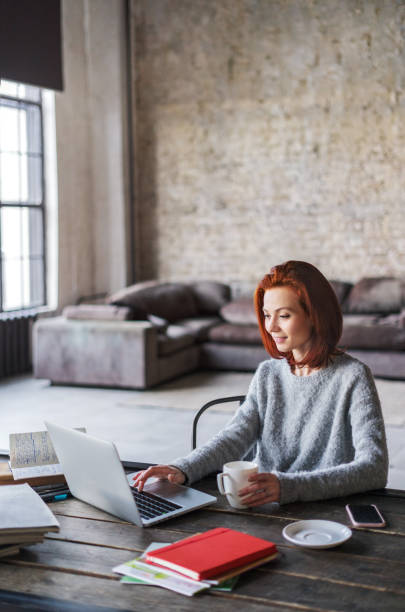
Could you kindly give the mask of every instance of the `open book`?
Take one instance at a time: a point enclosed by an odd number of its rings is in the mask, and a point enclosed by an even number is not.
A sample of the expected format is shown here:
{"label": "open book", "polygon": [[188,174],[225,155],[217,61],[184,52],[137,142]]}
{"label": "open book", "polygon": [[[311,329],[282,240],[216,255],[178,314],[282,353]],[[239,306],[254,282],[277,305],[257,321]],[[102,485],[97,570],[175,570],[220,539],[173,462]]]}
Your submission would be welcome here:
{"label": "open book", "polygon": [[[66,483],[66,481],[50,438],[48,430],[38,432],[14,433],[9,435],[10,459],[9,464],[4,462],[0,464],[0,484],[14,484],[27,482],[32,485]],[[76,428],[80,431],[86,432],[84,428]]]}

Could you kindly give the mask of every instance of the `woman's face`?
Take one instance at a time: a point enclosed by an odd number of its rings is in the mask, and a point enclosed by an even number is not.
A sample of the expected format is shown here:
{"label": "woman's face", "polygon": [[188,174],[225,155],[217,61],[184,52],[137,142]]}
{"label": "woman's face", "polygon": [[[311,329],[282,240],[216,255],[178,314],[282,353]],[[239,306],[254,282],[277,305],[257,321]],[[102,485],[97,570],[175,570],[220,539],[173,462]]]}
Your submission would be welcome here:
{"label": "woman's face", "polygon": [[285,353],[292,351],[295,361],[301,361],[311,346],[312,326],[309,318],[303,309],[294,290],[288,287],[276,287],[265,291],[263,302],[263,310],[265,318],[265,329],[272,337],[279,351]]}

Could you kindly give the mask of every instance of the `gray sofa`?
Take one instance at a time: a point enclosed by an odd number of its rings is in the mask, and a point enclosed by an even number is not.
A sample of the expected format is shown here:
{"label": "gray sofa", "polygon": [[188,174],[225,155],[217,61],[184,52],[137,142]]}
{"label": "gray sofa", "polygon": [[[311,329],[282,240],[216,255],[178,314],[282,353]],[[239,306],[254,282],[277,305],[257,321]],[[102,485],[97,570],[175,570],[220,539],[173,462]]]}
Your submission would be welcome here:
{"label": "gray sofa", "polygon": [[[40,319],[34,324],[33,353],[35,377],[48,379],[55,383],[106,386],[144,389],[199,368],[211,369],[253,371],[262,360],[269,358],[262,345],[253,306],[252,288],[247,295],[226,284],[208,281],[184,283],[149,281],[131,286],[109,297],[105,304],[83,304],[65,308],[62,316]],[[368,364],[375,376],[405,379],[405,305],[403,280],[391,278],[367,278],[353,284],[331,280],[344,314],[344,327],[341,344],[351,354]]]}

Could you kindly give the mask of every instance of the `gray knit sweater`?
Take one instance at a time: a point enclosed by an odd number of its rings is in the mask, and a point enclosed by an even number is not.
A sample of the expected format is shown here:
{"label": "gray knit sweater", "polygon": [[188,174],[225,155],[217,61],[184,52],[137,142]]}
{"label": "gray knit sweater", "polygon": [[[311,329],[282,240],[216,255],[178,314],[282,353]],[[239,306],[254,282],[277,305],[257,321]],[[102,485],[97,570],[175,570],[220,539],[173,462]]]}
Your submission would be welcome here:
{"label": "gray knit sweater", "polygon": [[244,458],[250,450],[261,472],[272,472],[279,478],[281,490],[280,503],[325,499],[385,487],[387,478],[388,458],[384,425],[380,404],[373,378],[368,367],[346,354],[335,357],[330,365],[309,376],[294,376],[286,360],[270,359],[260,364],[253,378],[245,401],[228,425],[208,442],[185,457],[170,463],[182,470],[190,483],[216,470],[221,470],[224,463]]}

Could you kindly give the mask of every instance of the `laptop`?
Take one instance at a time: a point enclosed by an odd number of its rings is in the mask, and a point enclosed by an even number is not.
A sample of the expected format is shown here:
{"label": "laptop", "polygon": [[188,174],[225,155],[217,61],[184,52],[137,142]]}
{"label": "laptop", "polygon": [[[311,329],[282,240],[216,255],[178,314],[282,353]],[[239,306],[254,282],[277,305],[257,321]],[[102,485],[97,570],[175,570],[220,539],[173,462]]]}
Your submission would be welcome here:
{"label": "laptop", "polygon": [[82,432],[64,427],[45,421],[53,445],[72,495],[77,498],[140,527],[146,527],[208,505],[217,501],[215,497],[185,486],[170,483],[166,480],[152,479],[146,483],[143,491],[139,492],[131,486],[135,472],[126,475],[115,446],[112,442],[99,439]]}

